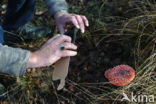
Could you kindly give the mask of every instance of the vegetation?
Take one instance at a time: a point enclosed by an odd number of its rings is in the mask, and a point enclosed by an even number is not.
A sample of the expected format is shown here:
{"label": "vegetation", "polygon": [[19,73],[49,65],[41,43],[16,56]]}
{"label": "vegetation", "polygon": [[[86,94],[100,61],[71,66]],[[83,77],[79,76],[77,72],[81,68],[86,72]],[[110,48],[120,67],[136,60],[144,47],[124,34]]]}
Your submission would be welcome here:
{"label": "vegetation", "polygon": [[[21,78],[17,78],[4,75],[0,75],[4,79],[3,82],[8,87],[8,92],[7,101],[4,101],[4,103],[9,103],[34,104],[32,103],[51,104],[123,104],[148,104],[148,102],[136,102],[121,101],[124,92],[130,97],[132,92],[137,95],[139,94],[152,95],[156,95],[156,48],[155,44],[156,40],[156,2],[153,0],[120,0],[120,2],[116,0],[68,0],[69,4],[69,11],[73,13],[84,14],[88,18],[90,22],[90,26],[86,30],[84,34],[78,36],[76,43],[78,46],[78,56],[72,58],[70,65],[69,75],[66,80],[66,84],[65,88],[61,91],[56,91],[56,87],[58,83],[52,81],[52,72],[53,66],[49,67],[40,69],[33,69],[29,70],[25,76]],[[117,87],[112,85],[108,82],[104,76],[104,72],[108,69],[121,64],[127,64],[132,66],[136,71],[136,76],[133,82],[126,86],[122,87]],[[38,26],[39,25],[51,27],[53,31],[53,35],[57,33],[53,19],[45,12],[41,16],[36,14],[35,19],[31,23]],[[11,41],[7,42],[13,46],[20,47],[27,49],[34,50],[46,41],[49,37],[39,39],[32,42],[27,42],[23,41],[19,44]],[[41,0],[37,0],[37,13],[41,11],[46,11],[46,9]],[[12,82],[10,85],[10,81]]]}

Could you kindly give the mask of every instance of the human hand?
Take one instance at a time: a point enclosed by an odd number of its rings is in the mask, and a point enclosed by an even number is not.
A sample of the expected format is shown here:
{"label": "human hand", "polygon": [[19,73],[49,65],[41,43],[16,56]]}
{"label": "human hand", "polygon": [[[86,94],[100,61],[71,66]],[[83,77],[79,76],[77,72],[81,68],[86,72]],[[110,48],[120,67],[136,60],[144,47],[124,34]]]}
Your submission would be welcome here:
{"label": "human hand", "polygon": [[[40,49],[36,51],[31,53],[30,56],[29,61],[27,67],[27,68],[31,68],[42,67],[48,66],[53,64],[57,61],[63,57],[73,56],[77,55],[77,52],[75,51],[77,48],[77,46],[72,43],[71,42],[71,38],[69,36],[63,35],[57,35],[47,41]],[[60,46],[64,46],[64,49],[62,50],[61,51]]]}
{"label": "human hand", "polygon": [[76,27],[81,30],[82,33],[86,32],[85,31],[85,26],[89,26],[89,24],[88,20],[85,16],[81,15],[74,14],[64,13],[57,13],[55,16],[55,18],[56,24],[61,34],[64,34],[65,33],[65,29],[67,24],[72,24]]}

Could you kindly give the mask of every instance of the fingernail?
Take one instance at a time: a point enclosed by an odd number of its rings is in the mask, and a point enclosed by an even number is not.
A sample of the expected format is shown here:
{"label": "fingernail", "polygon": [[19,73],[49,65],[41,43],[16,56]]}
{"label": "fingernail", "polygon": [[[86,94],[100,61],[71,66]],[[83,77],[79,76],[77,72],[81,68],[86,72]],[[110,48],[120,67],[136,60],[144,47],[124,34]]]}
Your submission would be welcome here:
{"label": "fingernail", "polygon": [[80,29],[80,28],[77,24],[76,28]]}
{"label": "fingernail", "polygon": [[77,52],[74,54],[77,55]]}
{"label": "fingernail", "polygon": [[90,24],[87,24],[87,28],[89,25]]}
{"label": "fingernail", "polygon": [[84,33],[84,29],[80,32]]}

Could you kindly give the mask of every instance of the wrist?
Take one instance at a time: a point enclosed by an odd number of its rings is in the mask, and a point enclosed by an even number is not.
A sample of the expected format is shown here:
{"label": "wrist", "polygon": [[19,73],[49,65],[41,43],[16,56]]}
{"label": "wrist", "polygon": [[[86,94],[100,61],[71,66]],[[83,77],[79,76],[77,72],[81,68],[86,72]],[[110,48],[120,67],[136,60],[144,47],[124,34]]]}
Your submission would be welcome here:
{"label": "wrist", "polygon": [[39,66],[37,66],[38,64],[38,56],[36,52],[31,52],[30,54],[28,63],[27,68],[35,68]]}
{"label": "wrist", "polygon": [[55,19],[68,13],[66,12],[57,12],[54,16]]}

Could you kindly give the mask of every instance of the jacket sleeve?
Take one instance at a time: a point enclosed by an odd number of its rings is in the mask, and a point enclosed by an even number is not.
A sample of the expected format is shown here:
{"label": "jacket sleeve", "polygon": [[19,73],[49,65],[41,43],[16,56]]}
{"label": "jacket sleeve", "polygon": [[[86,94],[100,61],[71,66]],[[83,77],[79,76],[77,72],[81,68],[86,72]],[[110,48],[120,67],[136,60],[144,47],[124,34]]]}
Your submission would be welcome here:
{"label": "jacket sleeve", "polygon": [[25,74],[27,65],[29,58],[30,53],[29,51],[18,48],[13,48],[6,46],[4,46],[0,44],[0,73],[4,73],[13,75],[18,76],[23,76]]}
{"label": "jacket sleeve", "polygon": [[68,9],[67,5],[66,0],[45,0],[45,2],[48,8],[50,13],[53,15],[54,15],[59,12],[67,13]]}
{"label": "jacket sleeve", "polygon": [[3,43],[4,42],[3,35],[3,29],[0,25],[0,43]]}

